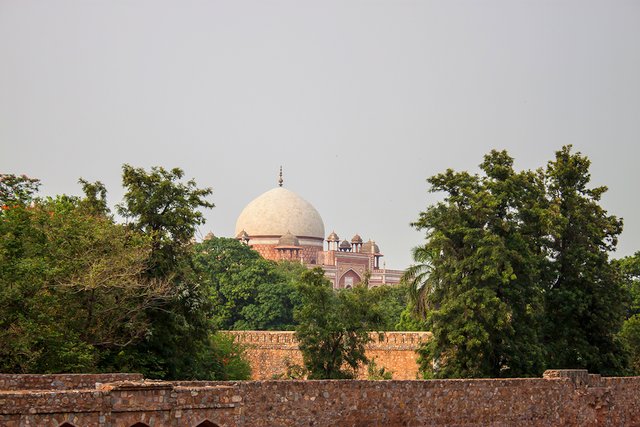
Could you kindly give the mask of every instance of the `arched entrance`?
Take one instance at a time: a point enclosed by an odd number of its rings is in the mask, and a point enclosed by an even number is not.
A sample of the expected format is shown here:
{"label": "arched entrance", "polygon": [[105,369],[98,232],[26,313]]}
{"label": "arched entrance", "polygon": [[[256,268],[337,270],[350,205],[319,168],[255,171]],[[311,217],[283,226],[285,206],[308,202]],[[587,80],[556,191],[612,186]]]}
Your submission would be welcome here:
{"label": "arched entrance", "polygon": [[342,275],[339,282],[338,287],[341,288],[351,288],[362,281],[361,277],[352,269],[350,269]]}

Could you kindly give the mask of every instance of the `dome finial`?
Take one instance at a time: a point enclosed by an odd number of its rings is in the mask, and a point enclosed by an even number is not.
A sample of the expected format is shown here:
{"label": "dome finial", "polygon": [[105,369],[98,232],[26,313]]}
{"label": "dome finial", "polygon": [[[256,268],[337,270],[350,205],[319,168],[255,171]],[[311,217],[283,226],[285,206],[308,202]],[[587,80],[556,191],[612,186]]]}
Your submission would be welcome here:
{"label": "dome finial", "polygon": [[282,166],[280,166],[279,178],[278,182],[280,188],[281,187],[283,186],[283,179]]}

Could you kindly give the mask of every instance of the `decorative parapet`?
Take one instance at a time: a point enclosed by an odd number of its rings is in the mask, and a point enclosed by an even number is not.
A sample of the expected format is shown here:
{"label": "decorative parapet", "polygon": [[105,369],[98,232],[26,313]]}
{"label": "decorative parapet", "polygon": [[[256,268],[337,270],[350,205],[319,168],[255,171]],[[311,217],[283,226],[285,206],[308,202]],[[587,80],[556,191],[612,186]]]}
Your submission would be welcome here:
{"label": "decorative parapet", "polygon": [[248,345],[252,348],[265,348],[298,349],[298,341],[293,331],[225,331],[224,333],[234,336],[235,342]]}

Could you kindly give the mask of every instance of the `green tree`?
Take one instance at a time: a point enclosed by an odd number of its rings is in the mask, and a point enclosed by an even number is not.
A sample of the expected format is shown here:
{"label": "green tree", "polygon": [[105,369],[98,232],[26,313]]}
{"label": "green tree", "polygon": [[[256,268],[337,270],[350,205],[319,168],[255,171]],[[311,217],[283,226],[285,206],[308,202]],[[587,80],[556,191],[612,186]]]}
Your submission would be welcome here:
{"label": "green tree", "polygon": [[100,215],[107,216],[110,212],[107,203],[107,189],[101,181],[91,182],[85,180],[81,178],[79,182],[82,186],[85,196],[81,201],[82,205],[88,213],[95,215]]}
{"label": "green tree", "polygon": [[640,375],[640,252],[636,252],[633,256],[630,256],[614,261],[614,265],[619,273],[623,286],[627,291],[630,297],[627,312],[627,317],[618,336],[625,348],[628,352],[630,361],[630,367],[632,375]]}
{"label": "green tree", "polygon": [[556,158],[543,170],[514,172],[512,158],[505,152],[491,151],[480,166],[482,175],[450,171],[428,178],[433,190],[446,193],[443,201],[427,208],[413,226],[426,231],[427,243],[415,251],[417,265],[409,269],[405,278],[409,284],[413,318],[424,319],[434,338],[422,348],[422,369],[426,376],[445,377],[539,375],[544,366],[559,368],[586,368],[593,372],[616,374],[625,372],[625,356],[622,345],[616,337],[624,318],[626,294],[615,267],[608,259],[608,252],[614,251],[623,223],[605,211],[599,203],[606,187],[588,188],[590,160],[566,146],[556,153]]}
{"label": "green tree", "polygon": [[559,368],[585,368],[592,372],[607,374],[618,374],[624,372],[625,358],[616,334],[620,329],[624,318],[626,294],[617,276],[616,269],[609,260],[608,253],[615,250],[618,236],[622,230],[622,221],[606,212],[600,205],[600,200],[607,187],[590,188],[589,159],[579,153],[572,153],[571,146],[566,146],[556,153],[555,159],[548,164],[546,174],[549,202],[553,217],[552,239],[549,248],[549,254],[553,259],[553,275],[546,291],[546,338],[548,345],[548,365]]}
{"label": "green tree", "polygon": [[294,328],[293,310],[299,299],[295,284],[306,268],[298,263],[281,262],[277,263],[264,259],[255,251],[235,239],[214,237],[196,245],[194,249],[194,262],[201,281],[209,289],[212,306],[212,314],[215,327],[221,329],[266,330],[290,330]]}
{"label": "green tree", "polygon": [[276,269],[275,273],[275,280],[266,281],[258,284],[253,301],[242,308],[240,312],[242,319],[234,324],[234,329],[251,330],[293,330],[295,327],[295,322],[293,318],[294,309],[299,300],[299,296],[296,287],[279,275]]}
{"label": "green tree", "polygon": [[391,380],[393,376],[393,372],[388,370],[384,367],[378,367],[376,361],[375,357],[368,362],[367,369],[367,380]]}
{"label": "green tree", "polygon": [[145,309],[159,304],[170,297],[170,290],[165,282],[143,278],[150,251],[150,243],[141,236],[103,216],[94,216],[85,209],[86,199],[59,195],[56,199],[34,199],[26,206],[14,205],[0,212],[0,371],[25,373],[90,372],[120,368],[105,365],[105,355],[117,353],[143,339],[150,329],[149,319],[145,315]]}
{"label": "green tree", "polygon": [[212,351],[208,336],[210,329],[208,289],[199,283],[191,262],[191,240],[198,225],[205,223],[200,209],[214,207],[206,198],[212,193],[210,188],[199,189],[194,180],[182,181],[184,174],[178,167],[167,171],[161,167],[153,167],[149,172],[125,164],[123,168],[124,202],[117,206],[118,213],[127,219],[131,228],[147,236],[151,242],[151,251],[149,265],[146,275],[151,278],[169,281],[176,296],[161,307],[147,309],[147,314],[152,320],[152,330],[143,342],[132,351],[121,356],[124,360],[137,364],[144,374],[152,378],[179,379],[196,378],[209,379],[212,371],[207,364]]}
{"label": "green tree", "polygon": [[630,373],[633,375],[640,375],[640,314],[635,314],[625,321],[619,334],[618,337],[629,353],[630,363]]}
{"label": "green tree", "polygon": [[428,280],[433,270],[432,260],[437,258],[436,254],[431,252],[437,249],[424,246],[417,246],[412,249],[412,255],[414,263],[405,270],[401,282],[406,290],[407,303],[400,316],[400,320],[398,324],[398,330],[413,331],[424,330],[428,328],[426,321],[428,311],[429,295],[435,290],[430,287],[432,282]]}
{"label": "green tree", "polygon": [[242,345],[235,342],[233,336],[218,332],[211,335],[210,339],[214,354],[213,377],[217,380],[227,381],[238,380],[249,380],[251,377],[251,367],[246,357],[246,348]]}
{"label": "green tree", "polygon": [[391,331],[404,330],[399,328],[402,314],[408,304],[407,289],[407,285],[383,285],[370,288],[368,292],[371,294],[371,299],[375,305],[374,310],[380,314],[381,321],[377,329],[385,331]]}
{"label": "green tree", "polygon": [[360,364],[366,364],[365,345],[370,341],[369,332],[378,328],[384,318],[376,308],[374,297],[364,285],[335,292],[319,267],[304,273],[299,288],[302,302],[295,312],[295,317],[298,322],[296,332],[305,365],[311,379],[328,379],[353,378]]}
{"label": "green tree", "polygon": [[617,271],[622,281],[623,288],[626,289],[630,297],[630,304],[627,313],[627,318],[636,314],[640,314],[640,252],[636,252],[633,256],[629,256],[613,261],[613,264]]}
{"label": "green tree", "polygon": [[0,175],[0,332],[0,370],[7,372],[54,372],[137,371],[154,378],[179,379],[212,379],[220,374],[220,357],[227,357],[215,338],[211,338],[209,291],[201,284],[191,264],[192,238],[195,227],[204,221],[198,208],[213,206],[203,198],[210,194],[210,189],[199,190],[193,181],[181,182],[182,171],[153,168],[150,173],[124,165],[124,179],[126,189],[125,202],[117,208],[130,222],[126,225],[115,224],[106,203],[106,189],[102,183],[80,180],[85,196],[81,198],[65,195],[45,200],[35,197],[39,181],[24,176]]}
{"label": "green tree", "polygon": [[0,174],[0,207],[7,209],[15,204],[24,205],[28,203],[32,200],[32,196],[37,192],[41,182],[38,179],[30,178],[25,175],[18,176],[13,174]]}
{"label": "green tree", "polygon": [[155,275],[170,275],[175,273],[183,255],[198,226],[204,223],[204,218],[200,208],[211,208],[215,205],[205,199],[213,192],[210,188],[199,188],[193,179],[182,183],[184,173],[179,167],[168,170],[161,167],[152,167],[150,172],[124,164],[123,169],[123,185],[126,190],[123,203],[117,206],[118,213],[128,220],[132,227],[151,237],[153,251],[150,272]]}
{"label": "green tree", "polygon": [[491,377],[539,375],[543,367],[543,348],[538,335],[542,305],[539,275],[544,263],[544,255],[539,247],[544,208],[544,189],[539,173],[513,171],[513,158],[505,152],[491,151],[480,166],[485,175],[479,176],[450,170],[430,178],[431,192],[445,192],[445,200],[427,208],[413,225],[419,230],[426,230],[427,243],[413,252],[419,264],[408,270],[405,279],[409,285],[414,316],[425,321],[434,336],[421,350],[423,373],[429,377]]}

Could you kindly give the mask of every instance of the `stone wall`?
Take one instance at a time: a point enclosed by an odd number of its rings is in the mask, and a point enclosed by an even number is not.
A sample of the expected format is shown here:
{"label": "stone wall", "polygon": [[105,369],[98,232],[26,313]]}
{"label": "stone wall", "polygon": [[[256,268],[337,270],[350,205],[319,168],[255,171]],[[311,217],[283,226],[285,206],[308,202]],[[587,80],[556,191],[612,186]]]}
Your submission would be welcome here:
{"label": "stone wall", "polygon": [[[546,373],[544,378],[530,379],[441,380],[421,381],[252,381],[231,383],[211,382],[178,382],[124,381],[97,385],[93,390],[34,390],[10,389],[0,390],[0,425],[9,427],[28,426],[60,426],[65,422],[75,426],[134,426],[189,426],[393,426],[454,425],[516,425],[539,426],[557,425],[578,426],[605,425],[640,425],[640,377],[604,378],[581,371],[555,371]],[[25,378],[20,384],[30,384],[31,378]]]}
{"label": "stone wall", "polygon": [[[303,365],[302,358],[294,332],[290,331],[229,331],[228,333],[235,336],[236,341],[247,346],[247,356],[252,368],[252,379],[257,380],[272,379],[286,372],[288,365]],[[387,332],[382,334],[371,333],[372,341],[367,345],[366,354],[369,359],[374,359],[378,368],[385,368],[393,373],[393,379],[416,379],[418,374],[417,355],[415,351],[420,343],[428,339],[430,332]],[[358,370],[358,378],[366,379],[368,371],[364,367]]]}
{"label": "stone wall", "polygon": [[0,390],[57,390],[80,389],[95,389],[97,383],[110,383],[122,381],[141,381],[143,378],[141,374],[117,373],[110,373],[108,374],[46,374],[36,375],[0,374]]}

